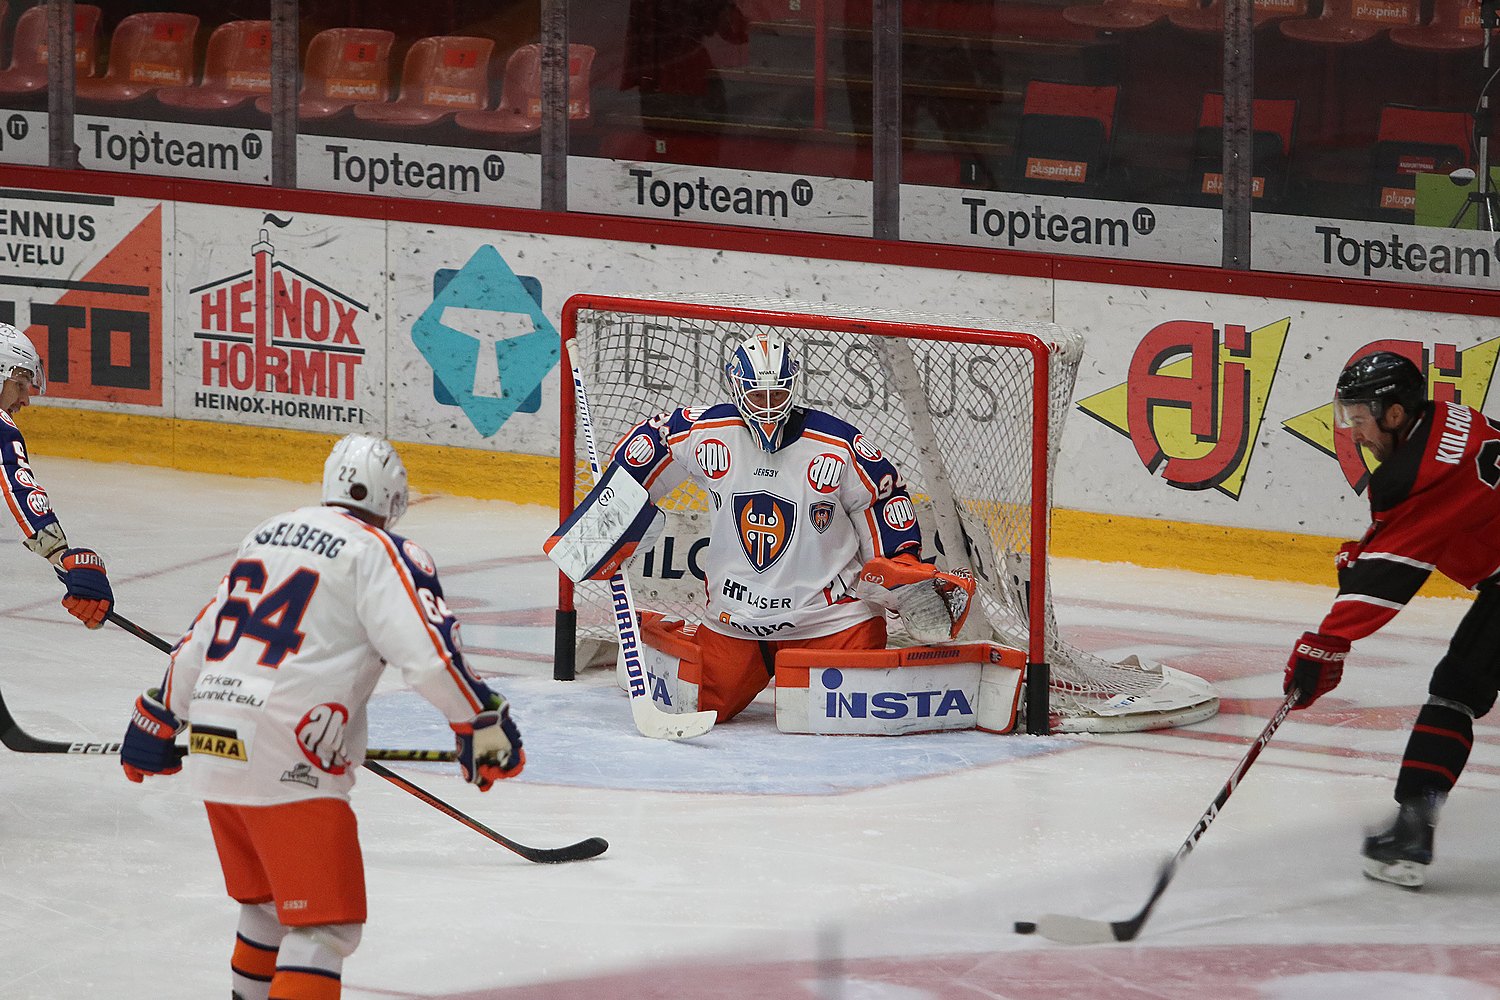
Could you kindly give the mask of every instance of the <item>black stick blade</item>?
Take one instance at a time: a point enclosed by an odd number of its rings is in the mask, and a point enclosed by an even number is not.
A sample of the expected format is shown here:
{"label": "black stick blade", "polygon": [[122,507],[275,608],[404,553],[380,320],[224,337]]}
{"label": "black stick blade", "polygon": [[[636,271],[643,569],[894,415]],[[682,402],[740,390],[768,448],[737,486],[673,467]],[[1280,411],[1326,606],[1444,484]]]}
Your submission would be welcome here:
{"label": "black stick blade", "polygon": [[590,859],[604,853],[608,848],[608,842],[601,837],[592,837],[577,843],[559,848],[526,848],[517,852],[528,860],[536,863],[551,864]]}

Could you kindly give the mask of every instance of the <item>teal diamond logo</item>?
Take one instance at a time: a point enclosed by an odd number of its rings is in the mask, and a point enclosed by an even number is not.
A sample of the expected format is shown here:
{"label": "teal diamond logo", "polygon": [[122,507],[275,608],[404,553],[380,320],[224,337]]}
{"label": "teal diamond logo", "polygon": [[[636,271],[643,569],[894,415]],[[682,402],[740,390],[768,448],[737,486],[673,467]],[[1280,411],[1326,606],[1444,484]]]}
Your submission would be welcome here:
{"label": "teal diamond logo", "polygon": [[412,326],[412,341],[434,372],[433,395],[439,404],[459,407],[477,432],[491,438],[515,412],[536,412],[540,407],[542,381],[560,359],[560,335],[541,310],[541,285],[535,278],[517,276],[493,245],[480,247],[459,271],[441,270],[434,275],[434,300]]}

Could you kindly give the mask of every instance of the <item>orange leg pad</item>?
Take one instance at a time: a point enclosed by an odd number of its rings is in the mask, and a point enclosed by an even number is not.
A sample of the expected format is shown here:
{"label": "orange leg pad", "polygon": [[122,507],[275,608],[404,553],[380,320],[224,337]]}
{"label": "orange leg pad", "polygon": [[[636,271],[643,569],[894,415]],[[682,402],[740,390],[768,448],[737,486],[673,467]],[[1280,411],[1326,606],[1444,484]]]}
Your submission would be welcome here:
{"label": "orange leg pad", "polygon": [[339,1000],[341,993],[341,982],[338,976],[325,972],[282,969],[277,971],[271,985],[269,996],[270,1000]]}

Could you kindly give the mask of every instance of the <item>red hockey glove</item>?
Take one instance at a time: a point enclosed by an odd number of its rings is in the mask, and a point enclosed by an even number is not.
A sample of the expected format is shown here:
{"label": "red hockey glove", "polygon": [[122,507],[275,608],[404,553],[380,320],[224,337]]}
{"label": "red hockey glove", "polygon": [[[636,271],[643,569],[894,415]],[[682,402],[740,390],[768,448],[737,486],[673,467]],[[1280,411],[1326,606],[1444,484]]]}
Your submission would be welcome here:
{"label": "red hockey glove", "polygon": [[1352,647],[1348,639],[1312,632],[1306,632],[1296,643],[1287,665],[1284,677],[1283,692],[1289,692],[1295,686],[1302,694],[1294,708],[1299,709],[1308,707],[1320,697],[1335,688],[1341,680],[1345,658]]}
{"label": "red hockey glove", "polygon": [[456,736],[456,755],[466,781],[479,787],[480,791],[488,791],[494,782],[520,774],[525,764],[525,755],[519,730],[509,716],[509,704],[502,699],[498,707],[478,714],[470,722],[450,724]]}
{"label": "red hockey glove", "polygon": [[146,775],[173,775],[182,769],[181,761],[182,753],[173,741],[182,724],[161,702],[159,689],[152,688],[143,693],[138,699],[121,747],[121,763],[126,776],[131,782],[140,783]]}
{"label": "red hockey glove", "polygon": [[93,550],[85,548],[70,548],[65,550],[55,571],[68,592],[62,600],[63,606],[90,629],[96,629],[102,626],[113,603],[113,596],[102,559]]}

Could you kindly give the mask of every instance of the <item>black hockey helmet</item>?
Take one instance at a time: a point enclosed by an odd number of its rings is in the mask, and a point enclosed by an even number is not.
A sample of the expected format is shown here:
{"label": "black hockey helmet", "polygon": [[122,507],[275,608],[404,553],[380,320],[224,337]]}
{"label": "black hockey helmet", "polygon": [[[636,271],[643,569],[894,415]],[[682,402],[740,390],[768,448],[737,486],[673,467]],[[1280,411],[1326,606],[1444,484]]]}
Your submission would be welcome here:
{"label": "black hockey helmet", "polygon": [[1338,377],[1335,398],[1337,404],[1365,403],[1378,421],[1391,403],[1400,403],[1408,415],[1415,417],[1420,414],[1427,401],[1426,379],[1418,366],[1405,356],[1389,351],[1380,351],[1360,358],[1350,363]]}

